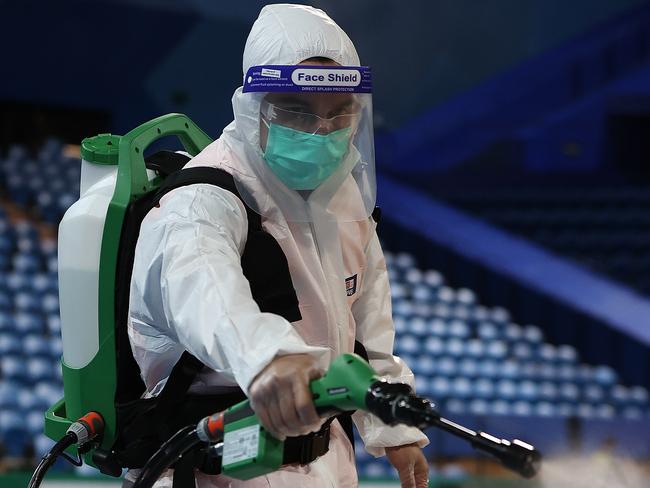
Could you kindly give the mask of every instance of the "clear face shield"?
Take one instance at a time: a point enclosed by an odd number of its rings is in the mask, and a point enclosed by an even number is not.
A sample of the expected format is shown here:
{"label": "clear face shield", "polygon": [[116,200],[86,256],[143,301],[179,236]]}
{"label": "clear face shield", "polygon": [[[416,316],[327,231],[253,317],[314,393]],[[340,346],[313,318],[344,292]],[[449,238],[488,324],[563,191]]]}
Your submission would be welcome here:
{"label": "clear face shield", "polygon": [[254,196],[244,181],[240,192],[248,205],[264,216],[270,216],[278,207],[288,221],[311,221],[315,218],[342,221],[354,221],[367,219],[374,209],[376,193],[370,71],[362,67],[318,66],[297,65],[253,67],[248,72],[241,97],[249,96],[250,106],[257,107],[258,137],[247,137],[253,146],[248,152],[256,152],[253,168],[266,193],[259,191]]}

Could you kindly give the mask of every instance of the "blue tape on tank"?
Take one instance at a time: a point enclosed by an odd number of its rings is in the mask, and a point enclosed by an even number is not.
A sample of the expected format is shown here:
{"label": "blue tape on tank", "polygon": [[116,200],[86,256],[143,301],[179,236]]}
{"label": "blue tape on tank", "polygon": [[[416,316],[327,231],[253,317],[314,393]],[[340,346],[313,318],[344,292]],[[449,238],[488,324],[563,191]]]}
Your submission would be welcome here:
{"label": "blue tape on tank", "polygon": [[322,66],[300,65],[266,65],[264,66],[253,66],[248,70],[244,79],[243,92],[308,92],[325,93],[329,92],[338,93],[372,93],[371,68],[366,66]]}

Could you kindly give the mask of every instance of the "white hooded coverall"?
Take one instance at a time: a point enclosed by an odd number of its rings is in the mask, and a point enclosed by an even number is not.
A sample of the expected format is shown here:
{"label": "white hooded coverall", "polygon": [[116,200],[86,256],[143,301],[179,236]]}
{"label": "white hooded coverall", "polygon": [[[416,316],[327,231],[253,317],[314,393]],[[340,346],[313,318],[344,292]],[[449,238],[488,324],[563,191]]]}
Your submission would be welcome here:
{"label": "white hooded coverall", "polygon": [[[202,183],[173,190],[144,219],[137,244],[130,291],[129,334],[133,351],[149,395],[158,395],[180,355],[187,349],[207,366],[191,387],[192,392],[215,393],[239,386],[246,393],[253,378],[277,355],[306,353],[316,358],[324,371],[338,354],[353,351],[355,338],[366,347],[373,368],[391,381],[413,384],[413,374],[401,360],[392,355],[394,331],[386,266],[372,219],[347,222],[326,221],[288,222],[280,210],[274,211],[272,196],[267,196],[271,212],[263,216],[262,227],[277,240],[287,258],[303,319],[292,324],[280,316],[260,312],[239,264],[247,236],[247,216],[241,200],[226,190]],[[344,65],[359,65],[357,53],[348,36],[323,11],[298,5],[272,5],[263,8],[247,40],[243,62],[244,74],[251,65],[295,64],[312,57],[325,57]],[[196,473],[197,487],[350,487],[358,485],[351,445],[337,421],[333,423],[329,451],[307,466],[286,466],[278,471],[247,481]],[[233,97],[234,121],[226,127],[221,137],[192,159],[185,167],[210,166],[224,169],[248,186],[252,194],[264,194],[264,186],[252,176],[251,166],[250,147],[259,146],[259,103],[247,99],[239,87]],[[358,412],[352,417],[368,451],[375,456],[384,455],[384,447],[418,442],[421,447],[429,442],[419,430],[403,426],[388,427],[370,413]],[[353,205],[359,202],[348,181],[334,197],[334,205]],[[156,487],[172,486],[171,469],[157,482]],[[357,276],[353,291],[346,284],[346,278]]]}

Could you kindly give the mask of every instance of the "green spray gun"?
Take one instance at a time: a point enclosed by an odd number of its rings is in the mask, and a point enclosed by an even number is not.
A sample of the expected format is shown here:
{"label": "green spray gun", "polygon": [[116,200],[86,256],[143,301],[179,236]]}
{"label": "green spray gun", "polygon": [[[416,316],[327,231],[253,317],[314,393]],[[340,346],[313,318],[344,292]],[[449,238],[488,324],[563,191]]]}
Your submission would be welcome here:
{"label": "green spray gun", "polygon": [[[325,418],[342,412],[359,409],[372,413],[389,425],[404,424],[422,429],[435,426],[467,440],[476,448],[495,456],[507,467],[528,478],[537,474],[541,461],[541,456],[533,446],[518,440],[509,441],[468,429],[441,417],[432,402],[414,394],[409,385],[398,383],[389,383],[379,377],[366,361],[354,354],[343,354],[335,359],[324,376],[309,383],[317,413]],[[279,469],[283,462],[283,442],[273,437],[262,425],[246,400],[224,411],[202,419],[197,425],[185,427],[168,440],[149,460],[136,481],[133,488],[150,488],[164,471],[182,455],[198,446],[211,445],[215,456],[221,459],[221,472],[233,478],[248,479]]]}

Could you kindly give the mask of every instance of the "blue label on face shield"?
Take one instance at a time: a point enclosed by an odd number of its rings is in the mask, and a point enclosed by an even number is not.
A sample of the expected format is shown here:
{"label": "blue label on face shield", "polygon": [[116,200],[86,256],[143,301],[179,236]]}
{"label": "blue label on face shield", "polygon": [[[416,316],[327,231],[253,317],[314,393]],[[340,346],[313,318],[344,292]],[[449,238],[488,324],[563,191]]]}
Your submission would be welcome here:
{"label": "blue label on face shield", "polygon": [[244,79],[243,92],[311,92],[372,93],[371,68],[364,66],[322,66],[300,65],[268,65],[264,66],[254,66],[249,69]]}

